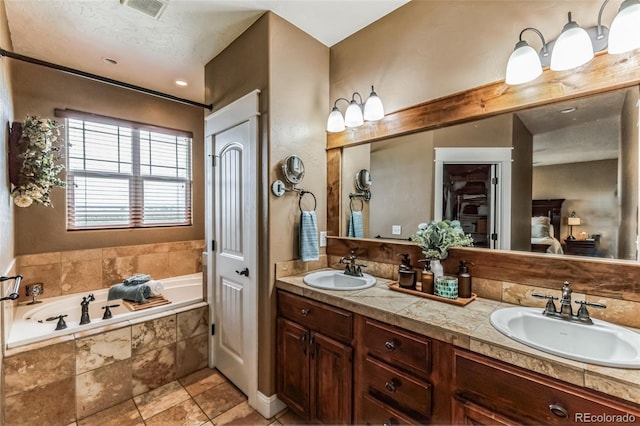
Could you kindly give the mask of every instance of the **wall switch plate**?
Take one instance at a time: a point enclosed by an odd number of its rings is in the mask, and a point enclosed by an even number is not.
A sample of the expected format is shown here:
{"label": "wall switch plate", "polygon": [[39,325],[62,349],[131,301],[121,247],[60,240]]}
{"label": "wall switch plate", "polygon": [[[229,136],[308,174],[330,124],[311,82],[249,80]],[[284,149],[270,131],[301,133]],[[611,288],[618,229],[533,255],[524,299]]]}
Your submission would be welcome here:
{"label": "wall switch plate", "polygon": [[322,247],[326,247],[327,245],[327,231],[321,231],[320,233],[320,237],[319,246]]}
{"label": "wall switch plate", "polygon": [[392,232],[391,230],[392,235],[401,235],[402,231],[402,229],[401,225],[392,225]]}

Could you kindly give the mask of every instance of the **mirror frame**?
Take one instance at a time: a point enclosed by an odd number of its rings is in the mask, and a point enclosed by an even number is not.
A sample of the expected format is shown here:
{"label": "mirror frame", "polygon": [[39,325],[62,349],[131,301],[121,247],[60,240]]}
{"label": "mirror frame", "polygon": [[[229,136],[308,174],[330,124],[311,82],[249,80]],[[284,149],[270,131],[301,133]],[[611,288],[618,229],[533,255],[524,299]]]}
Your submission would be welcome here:
{"label": "mirror frame", "polygon": [[[361,127],[338,133],[327,133],[327,231],[330,236],[340,236],[342,226],[340,184],[343,148],[466,122],[527,108],[639,85],[640,81],[640,52],[636,50],[627,54],[610,55],[605,52],[596,55],[592,61],[576,69],[560,72],[545,69],[542,75],[532,82],[516,86],[509,86],[503,80],[416,105],[387,115],[379,122],[367,122]],[[621,284],[629,287],[630,277],[637,277],[640,272],[640,264],[624,261],[582,258],[575,256],[536,255],[524,252],[499,252],[501,256],[512,256],[526,260],[532,257],[542,271],[541,277],[531,276],[531,269],[515,271],[506,270],[506,275],[513,278],[513,282],[552,288],[557,288],[557,282],[548,279],[549,267],[568,278],[569,270],[572,281],[578,283],[576,290],[611,297],[640,301],[640,289],[620,288]],[[371,240],[366,240],[361,243],[357,240],[343,237],[330,238],[327,250],[328,255],[339,255],[347,248],[362,252],[361,256],[366,256]],[[606,283],[598,282],[593,274],[602,270],[604,266],[610,273]],[[473,256],[477,262],[485,258],[490,262],[490,258],[498,253],[481,253],[477,248]],[[388,263],[397,263],[397,259],[384,257]],[[496,276],[494,272],[483,277],[489,279]],[[480,277],[485,274],[479,271],[473,275]]]}

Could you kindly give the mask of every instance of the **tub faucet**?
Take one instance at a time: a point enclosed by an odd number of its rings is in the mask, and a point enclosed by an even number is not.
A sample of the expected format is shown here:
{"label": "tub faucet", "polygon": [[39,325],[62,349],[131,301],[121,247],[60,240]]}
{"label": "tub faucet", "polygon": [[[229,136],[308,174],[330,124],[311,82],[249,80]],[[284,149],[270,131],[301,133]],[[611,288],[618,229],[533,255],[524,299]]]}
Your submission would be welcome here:
{"label": "tub faucet", "polygon": [[81,304],[81,308],[82,310],[80,322],[79,324],[82,325],[90,323],[90,319],[88,310],[89,308],[89,304],[90,302],[95,300],[95,297],[91,294],[87,295],[89,296],[83,297]]}
{"label": "tub faucet", "polygon": [[19,298],[19,289],[21,281],[24,277],[21,275],[18,275],[14,276],[10,276],[12,277],[5,276],[1,276],[0,278],[0,282],[1,282],[14,279],[14,285],[12,293],[5,297],[0,297],[0,301],[11,300],[15,300]]}

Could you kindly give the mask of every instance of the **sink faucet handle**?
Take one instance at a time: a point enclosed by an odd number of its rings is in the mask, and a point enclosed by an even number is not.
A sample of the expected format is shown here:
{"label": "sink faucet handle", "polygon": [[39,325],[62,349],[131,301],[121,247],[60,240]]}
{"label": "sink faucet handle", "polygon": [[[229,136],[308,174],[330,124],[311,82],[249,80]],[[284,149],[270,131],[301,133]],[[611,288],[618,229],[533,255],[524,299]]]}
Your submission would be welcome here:
{"label": "sink faucet handle", "polygon": [[532,293],[532,296],[537,298],[546,299],[547,299],[547,302],[543,314],[547,315],[548,314],[552,314],[557,313],[557,310],[554,301],[558,299],[558,297],[536,293]]}
{"label": "sink faucet handle", "polygon": [[538,292],[530,294],[534,297],[544,299],[554,300],[558,300],[558,297],[549,295],[545,295],[540,293],[536,293]]}
{"label": "sink faucet handle", "polygon": [[595,302],[579,301],[575,301],[575,303],[581,305],[577,313],[577,316],[580,321],[590,324],[592,323],[589,313],[586,306],[589,306],[600,309],[605,309],[606,305],[599,303]]}

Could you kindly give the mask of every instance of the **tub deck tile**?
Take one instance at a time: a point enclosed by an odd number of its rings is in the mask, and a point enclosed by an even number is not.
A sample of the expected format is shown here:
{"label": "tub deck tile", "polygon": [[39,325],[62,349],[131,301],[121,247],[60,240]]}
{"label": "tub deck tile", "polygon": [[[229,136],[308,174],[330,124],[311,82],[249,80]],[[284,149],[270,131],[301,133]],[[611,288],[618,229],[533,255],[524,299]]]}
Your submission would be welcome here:
{"label": "tub deck tile", "polygon": [[131,358],[123,361],[117,362],[76,376],[76,402],[77,418],[84,418],[113,406],[132,397],[132,367]]}
{"label": "tub deck tile", "polygon": [[82,338],[76,340],[76,374],[80,374],[120,361],[131,358],[131,327],[126,327],[88,337]]}

